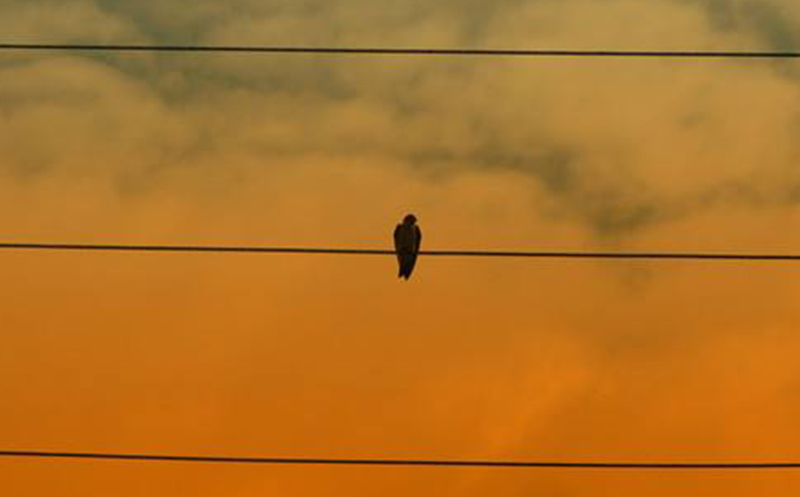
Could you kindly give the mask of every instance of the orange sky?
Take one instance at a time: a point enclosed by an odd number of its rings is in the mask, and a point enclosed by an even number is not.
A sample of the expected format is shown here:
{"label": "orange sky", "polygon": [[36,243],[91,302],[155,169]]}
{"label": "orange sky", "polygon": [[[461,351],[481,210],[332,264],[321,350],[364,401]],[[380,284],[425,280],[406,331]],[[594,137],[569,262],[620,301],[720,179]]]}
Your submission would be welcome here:
{"label": "orange sky", "polygon": [[[397,282],[393,258],[148,254],[0,253],[0,399],[1,448],[254,456],[692,461],[800,459],[799,269],[788,265],[421,259],[410,283]],[[794,63],[663,61],[372,59],[301,57],[154,55],[98,56],[0,53],[0,213],[3,241],[244,244],[388,248],[394,224],[409,210],[418,215],[428,249],[558,249],[798,252],[800,208],[798,81]],[[62,2],[0,0],[0,39],[7,41],[679,49],[796,49],[800,5],[768,0],[556,0],[343,2],[86,0]],[[0,466],[3,494],[11,496],[466,496],[790,496],[800,491],[800,475],[791,473],[681,474],[498,470],[241,467],[2,460]]]}

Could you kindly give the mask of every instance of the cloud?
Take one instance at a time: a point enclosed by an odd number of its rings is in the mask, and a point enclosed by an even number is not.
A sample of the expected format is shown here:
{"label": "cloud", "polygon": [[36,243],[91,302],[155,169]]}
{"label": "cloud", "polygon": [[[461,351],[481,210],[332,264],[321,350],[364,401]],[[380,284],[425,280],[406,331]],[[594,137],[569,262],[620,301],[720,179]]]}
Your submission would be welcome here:
{"label": "cloud", "polygon": [[[737,68],[735,89],[724,75],[728,68],[661,66],[639,61],[613,62],[364,59],[300,57],[156,55],[48,56],[12,56],[4,67],[0,96],[6,109],[5,124],[31,136],[59,121],[64,127],[62,138],[28,145],[8,136],[3,170],[43,172],[71,168],[77,153],[103,157],[103,172],[125,192],[144,192],[174,166],[240,168],[233,156],[270,164],[323,156],[347,160],[371,159],[377,168],[401,164],[412,174],[450,179],[475,171],[510,171],[532,176],[541,188],[533,193],[542,215],[578,224],[600,237],[632,235],[659,224],[690,216],[714,202],[737,202],[774,196],[767,189],[797,190],[783,181],[796,153],[781,134],[759,133],[747,121],[729,118],[728,109],[745,95],[771,90],[776,96],[749,118],[789,124],[794,118],[789,107],[776,109],[794,98],[789,89],[757,67]],[[538,1],[405,3],[388,8],[357,0],[334,4],[323,2],[198,2],[190,8],[179,2],[130,3],[107,0],[49,8],[50,3],[9,3],[17,18],[15,36],[65,41],[85,40],[178,43],[434,46],[559,46],[565,36],[603,46],[647,46],[650,31],[666,24],[676,33],[658,43],[682,42],[677,34],[696,33],[702,25],[693,14],[699,4],[715,28],[694,36],[699,43],[757,36],[778,49],[794,44],[791,25],[777,4],[713,0],[697,3],[664,1],[634,8],[630,2]],[[700,181],[663,183],[670,169],[689,172],[697,166],[710,171]],[[733,185],[727,192],[751,190],[754,176],[762,193],[749,195],[718,194],[720,184]],[[642,25],[635,31],[624,30],[624,12],[636,13]],[[69,126],[68,114],[87,107],[92,113],[78,113],[81,126]],[[42,81],[42,77],[54,84],[33,83],[26,90],[13,81]],[[68,71],[78,84],[74,89],[60,72]],[[583,34],[592,21],[597,24],[590,39]],[[701,137],[716,134],[716,146]],[[758,133],[758,140],[739,138]],[[792,200],[790,192],[776,196]]]}
{"label": "cloud", "polygon": [[704,7],[714,28],[722,30],[744,31],[753,35],[764,43],[767,49],[785,51],[798,50],[798,39],[796,32],[800,21],[796,16],[797,12],[790,2],[777,2],[769,0],[760,1],[750,0],[698,0]]}

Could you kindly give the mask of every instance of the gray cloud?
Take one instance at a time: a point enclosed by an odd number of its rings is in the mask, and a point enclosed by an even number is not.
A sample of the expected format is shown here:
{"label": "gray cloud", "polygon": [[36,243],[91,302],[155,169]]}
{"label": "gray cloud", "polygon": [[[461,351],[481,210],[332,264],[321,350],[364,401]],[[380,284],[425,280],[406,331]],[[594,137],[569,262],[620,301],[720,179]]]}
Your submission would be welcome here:
{"label": "gray cloud", "polygon": [[714,28],[725,30],[740,30],[750,32],[763,41],[768,48],[779,50],[794,50],[798,48],[798,38],[797,34],[798,21],[784,5],[766,0],[699,0],[705,9]]}
{"label": "gray cloud", "polygon": [[[534,177],[558,207],[546,215],[572,217],[600,236],[619,236],[688,214],[716,202],[751,202],[756,205],[778,181],[761,180],[755,193],[750,178],[721,177],[724,187],[702,185],[681,193],[663,192],[645,165],[644,143],[624,129],[615,130],[615,116],[604,114],[601,99],[622,97],[615,85],[636,82],[636,74],[622,80],[611,74],[594,77],[607,81],[607,89],[562,87],[562,82],[501,64],[491,65],[477,61],[339,60],[275,57],[132,55],[73,57],[111,77],[107,80],[87,80],[71,93],[63,92],[63,82],[27,91],[13,85],[0,85],[0,100],[5,108],[31,112],[47,108],[69,112],[78,100],[60,101],[81,95],[85,106],[96,106],[97,116],[87,116],[87,127],[100,126],[99,116],[115,122],[118,143],[124,151],[142,147],[143,138],[127,139],[134,129],[121,114],[130,108],[105,97],[134,88],[140,93],[128,103],[134,107],[145,101],[158,125],[145,133],[147,148],[134,167],[120,160],[118,176],[123,191],[141,191],[165,169],[235,152],[263,157],[265,163],[279,163],[269,159],[324,154],[344,158],[369,157],[407,164],[412,171],[454,176],[471,170],[520,172]],[[532,3],[519,0],[486,3],[472,0],[435,2],[412,1],[388,7],[357,0],[336,3],[259,1],[217,2],[202,0],[190,8],[178,2],[128,2],[100,0],[70,6],[71,18],[103,20],[99,23],[80,23],[81,30],[67,25],[50,33],[36,26],[53,26],[61,12],[57,2],[9,2],[3,8],[18,12],[39,11],[35,17],[24,15],[17,29],[33,38],[53,35],[53,41],[144,41],[156,43],[296,43],[300,44],[481,46],[492,45],[491,26],[498,15],[528,9]],[[776,3],[727,0],[703,0],[683,5],[701,5],[716,31],[752,33],[774,49],[790,49],[796,47],[792,18]],[[8,168],[41,173],[49,170],[45,163],[55,161],[70,149],[65,145],[44,145],[45,152],[23,152]],[[6,82],[41,69],[48,58],[22,56],[0,67]],[[584,100],[587,107],[576,120],[603,118],[609,122],[578,129],[556,117],[571,100]],[[700,134],[714,128],[713,109],[695,111],[706,118],[691,130]],[[663,110],[660,119],[671,119],[673,128],[686,128],[686,115]],[[796,186],[787,185],[782,198],[795,199]],[[539,0],[543,8],[552,8],[556,3]],[[136,126],[151,126],[153,121],[141,120]],[[782,174],[771,167],[766,175]]]}

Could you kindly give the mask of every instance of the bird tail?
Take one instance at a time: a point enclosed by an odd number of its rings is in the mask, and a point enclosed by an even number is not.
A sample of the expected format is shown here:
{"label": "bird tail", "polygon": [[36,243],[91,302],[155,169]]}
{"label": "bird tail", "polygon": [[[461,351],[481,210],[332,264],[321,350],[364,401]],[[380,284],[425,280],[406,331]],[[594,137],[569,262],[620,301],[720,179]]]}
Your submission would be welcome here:
{"label": "bird tail", "polygon": [[403,278],[406,280],[408,280],[410,276],[410,272],[408,267],[406,266],[408,265],[403,262],[402,261],[399,268],[398,277],[399,278]]}

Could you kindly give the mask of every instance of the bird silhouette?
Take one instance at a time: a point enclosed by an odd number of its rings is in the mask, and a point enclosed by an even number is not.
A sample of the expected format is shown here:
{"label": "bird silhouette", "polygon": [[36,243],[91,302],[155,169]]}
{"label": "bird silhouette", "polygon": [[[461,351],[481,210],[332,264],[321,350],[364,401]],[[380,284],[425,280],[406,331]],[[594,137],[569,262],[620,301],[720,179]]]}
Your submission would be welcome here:
{"label": "bird silhouette", "polygon": [[416,223],[418,219],[412,214],[408,214],[403,220],[403,222],[397,225],[394,231],[394,236],[395,250],[399,267],[398,277],[408,280],[414,268],[421,244],[422,236],[421,230]]}

